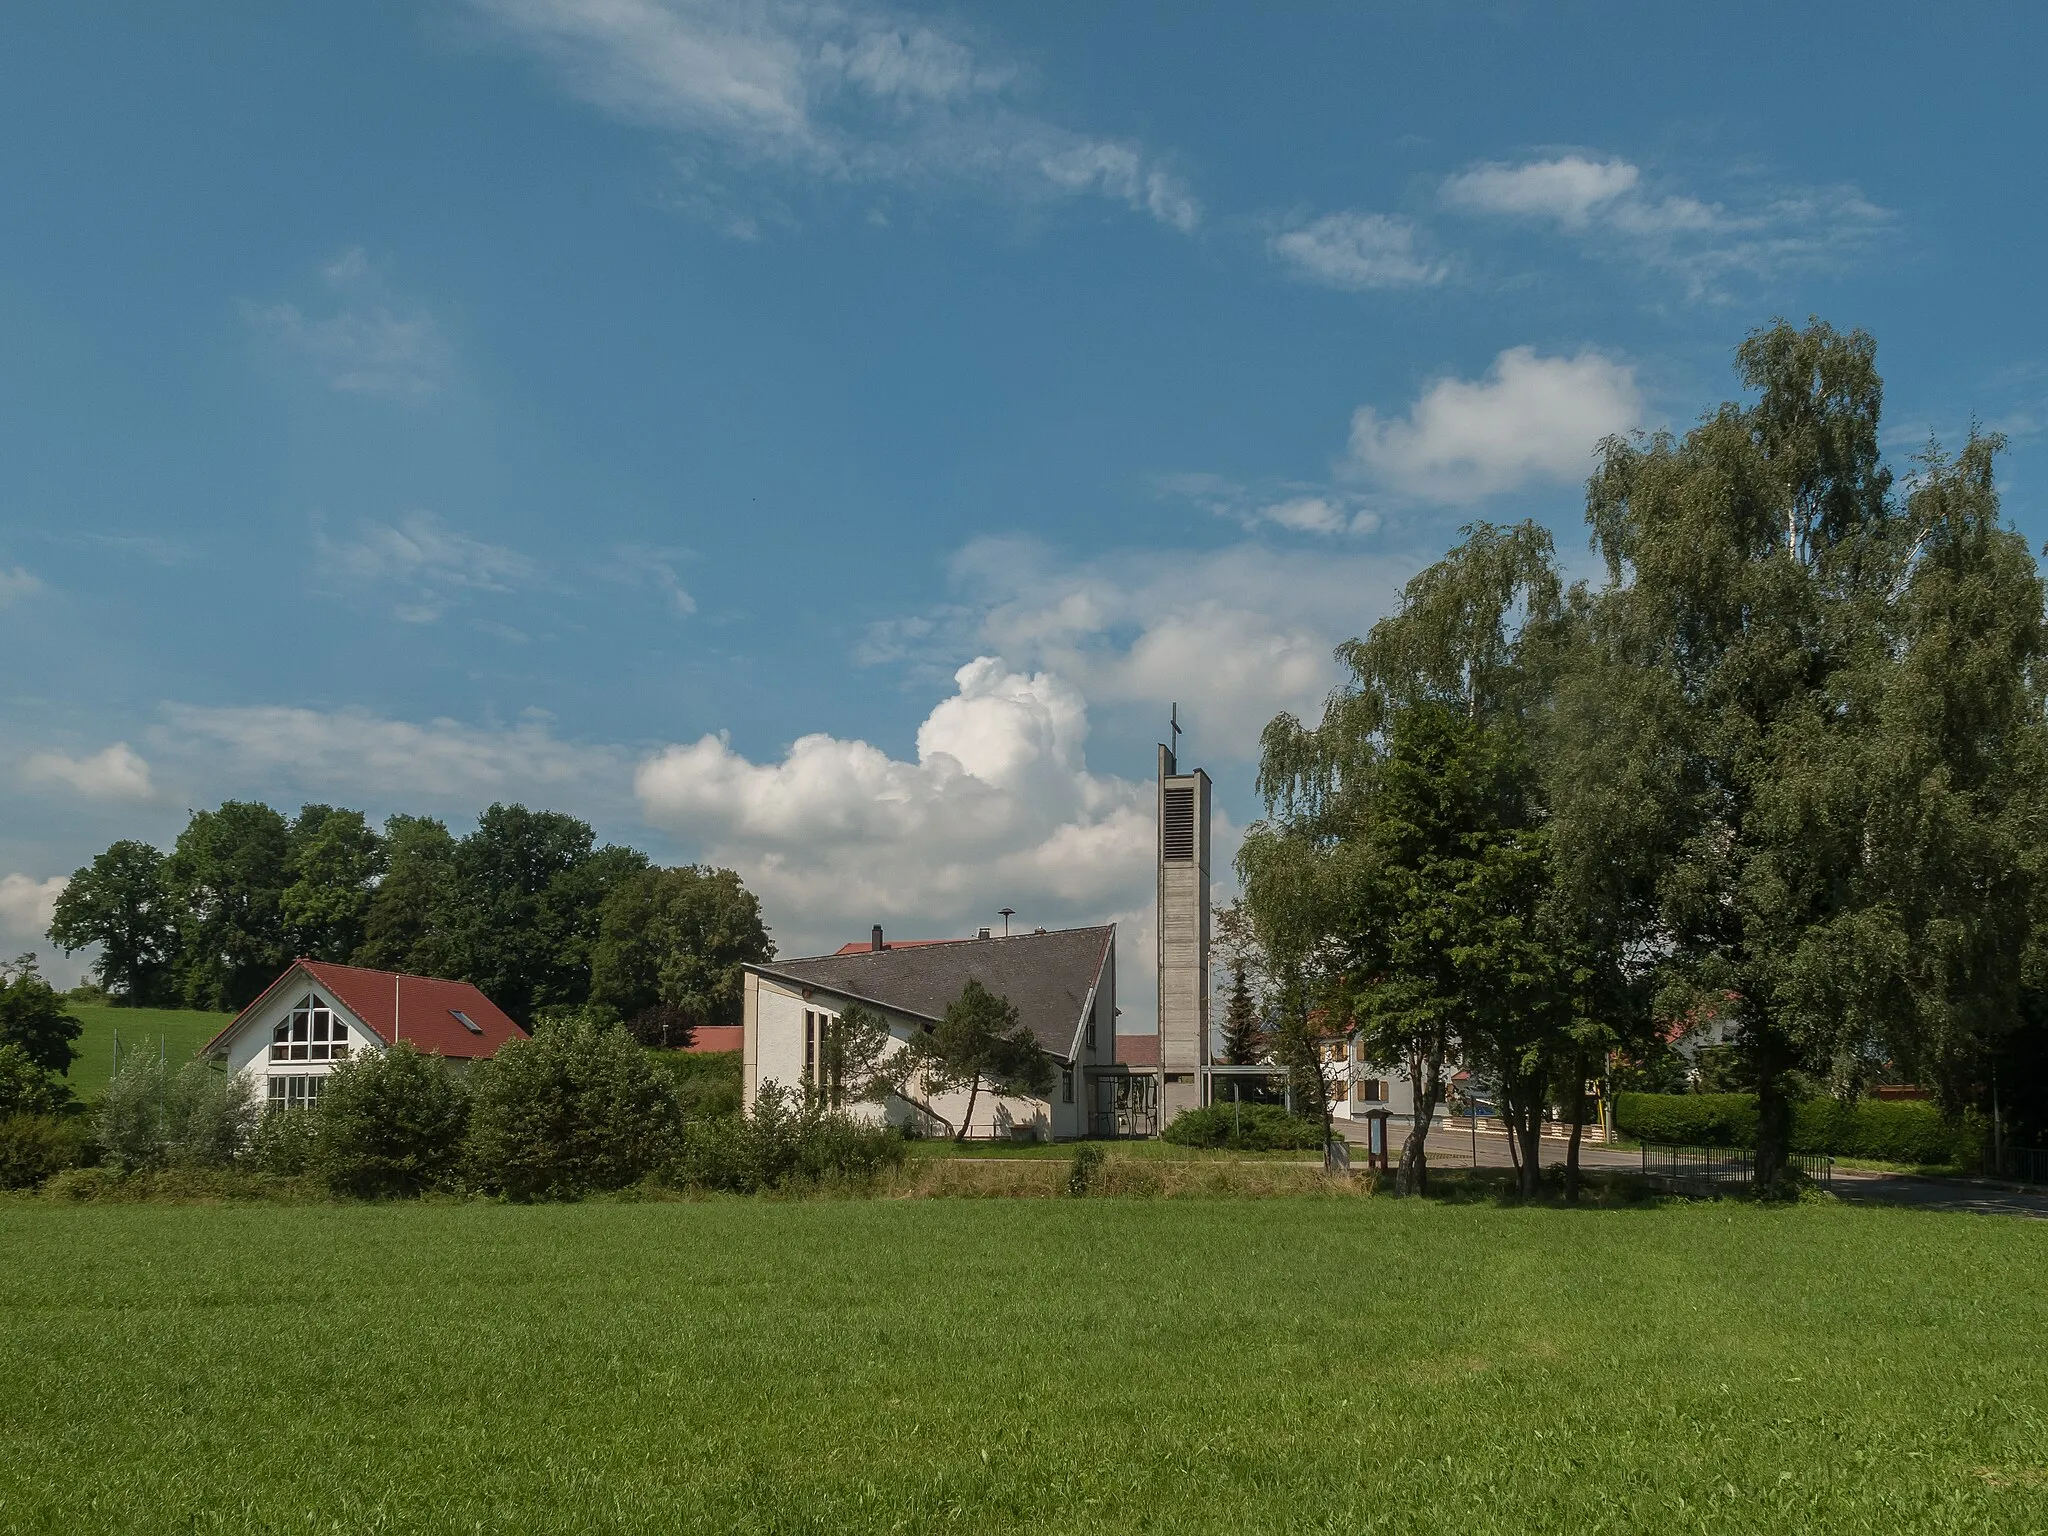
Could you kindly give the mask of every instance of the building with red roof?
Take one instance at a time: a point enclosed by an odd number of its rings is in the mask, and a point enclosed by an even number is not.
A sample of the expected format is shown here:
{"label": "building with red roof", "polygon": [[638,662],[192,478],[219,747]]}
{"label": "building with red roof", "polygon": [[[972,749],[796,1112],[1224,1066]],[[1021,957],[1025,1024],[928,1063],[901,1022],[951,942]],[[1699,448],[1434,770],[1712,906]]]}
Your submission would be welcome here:
{"label": "building with red roof", "polygon": [[203,1053],[261,1081],[268,1104],[292,1108],[315,1102],[335,1066],[367,1050],[382,1050],[401,1040],[462,1066],[487,1057],[527,1034],[473,984],[302,959],[296,961],[203,1048]]}

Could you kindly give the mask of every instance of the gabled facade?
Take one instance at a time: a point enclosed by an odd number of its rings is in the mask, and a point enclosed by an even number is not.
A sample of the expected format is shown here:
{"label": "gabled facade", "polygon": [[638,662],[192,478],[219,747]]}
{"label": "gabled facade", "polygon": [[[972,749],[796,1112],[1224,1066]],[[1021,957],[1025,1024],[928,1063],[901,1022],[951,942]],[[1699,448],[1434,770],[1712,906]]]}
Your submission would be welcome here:
{"label": "gabled facade", "polygon": [[203,1053],[256,1081],[262,1099],[271,1106],[295,1108],[316,1102],[335,1067],[365,1051],[379,1051],[402,1039],[459,1065],[492,1056],[507,1042],[525,1037],[525,1032],[472,984],[300,959],[205,1046]]}
{"label": "gabled facade", "polygon": [[[938,1021],[971,978],[1009,1001],[1054,1067],[1054,1088],[1047,1098],[978,1096],[966,1128],[970,1138],[1066,1139],[1088,1134],[1090,1098],[1096,1075],[1115,1069],[1115,926],[1108,926],[1009,936],[890,944],[877,928],[868,946],[850,945],[833,955],[747,965],[742,1033],[744,1102],[750,1109],[764,1086],[776,1082],[792,1094],[815,1094],[830,1104],[842,1088],[824,1079],[828,1041],[847,1005],[857,1002],[882,1016],[901,1050],[918,1033]],[[929,1134],[953,1134],[969,1114],[967,1091],[932,1095],[913,1080],[909,1090],[936,1120],[905,1099],[885,1105],[840,1104],[849,1114],[901,1124],[915,1121]]]}

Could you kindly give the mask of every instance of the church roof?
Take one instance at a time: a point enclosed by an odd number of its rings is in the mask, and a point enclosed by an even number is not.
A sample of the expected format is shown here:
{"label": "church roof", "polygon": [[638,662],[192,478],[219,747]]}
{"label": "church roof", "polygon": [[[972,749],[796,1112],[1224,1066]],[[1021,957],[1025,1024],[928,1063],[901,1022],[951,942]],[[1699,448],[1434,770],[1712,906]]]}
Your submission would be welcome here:
{"label": "church roof", "polygon": [[820,957],[751,964],[748,969],[791,985],[822,990],[924,1020],[937,1021],[971,978],[1009,1001],[1045,1051],[1064,1060],[1072,1053],[1090,991],[1099,984],[1113,949],[1116,926],[1112,925],[980,939],[929,941],[877,950],[865,946]]}

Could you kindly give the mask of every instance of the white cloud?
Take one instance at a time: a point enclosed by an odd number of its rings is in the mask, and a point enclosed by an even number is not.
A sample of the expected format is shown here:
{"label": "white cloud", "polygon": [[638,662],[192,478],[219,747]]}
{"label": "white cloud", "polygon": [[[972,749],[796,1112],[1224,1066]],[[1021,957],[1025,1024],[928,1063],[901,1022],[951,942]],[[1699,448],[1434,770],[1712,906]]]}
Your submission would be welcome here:
{"label": "white cloud", "polygon": [[821,947],[864,934],[871,921],[932,936],[963,935],[1004,904],[1017,908],[1023,920],[1047,925],[1096,920],[1148,906],[1154,835],[1150,786],[1088,772],[1083,751],[1089,723],[1080,691],[1053,674],[1013,672],[1001,659],[984,655],[957,670],[954,693],[937,704],[918,731],[915,761],[899,759],[864,741],[815,734],[797,739],[778,762],[751,762],[716,734],[665,749],[641,762],[634,785],[648,822],[693,840],[703,857],[738,869],[780,923],[779,939]]}
{"label": "white cloud", "polygon": [[[933,23],[909,20],[860,5],[807,0],[719,5],[680,0],[471,0],[476,10],[549,63],[570,92],[622,121],[681,135],[756,169],[767,166],[843,183],[911,183],[939,179],[1013,189],[1026,195],[1089,191],[1119,201],[1181,231],[1195,227],[1201,210],[1181,182],[1140,145],[1060,128],[1015,106],[1027,75]],[[752,237],[758,223],[692,167],[685,173],[695,184],[685,202],[737,236]]]}
{"label": "white cloud", "polygon": [[395,295],[361,248],[348,249],[320,269],[332,309],[324,314],[310,315],[297,304],[281,301],[243,306],[246,323],[282,348],[303,358],[330,386],[339,391],[404,399],[428,396],[441,389],[450,367],[450,349],[436,319],[420,302]]}
{"label": "white cloud", "polygon": [[1571,227],[1583,227],[1595,212],[1634,191],[1640,179],[1640,168],[1621,160],[1593,161],[1575,154],[1517,166],[1489,164],[1449,178],[1442,187],[1442,198],[1452,206],[1486,213],[1548,217]]}
{"label": "white cloud", "polygon": [[413,512],[393,523],[363,522],[352,539],[334,541],[321,532],[315,534],[316,552],[324,575],[337,576],[392,603],[395,616],[405,622],[426,623],[442,617],[458,595],[468,593],[506,593],[534,575],[534,562],[513,549],[481,541],[451,529],[431,512]]}
{"label": "white cloud", "polygon": [[973,599],[975,639],[1022,664],[1046,668],[1077,686],[1093,706],[1140,706],[1163,717],[1170,702],[1180,702],[1192,751],[1242,761],[1256,757],[1259,734],[1276,712],[1314,710],[1337,679],[1334,645],[1366,630],[1389,606],[1413,564],[1396,557],[1246,544],[1223,550],[1122,552],[1080,565],[1061,565],[1043,547],[1024,541],[990,539],[971,544],[955,558],[954,577]]}
{"label": "white cloud", "polygon": [[45,941],[56,903],[68,883],[67,877],[55,876],[42,880],[19,873],[10,873],[0,877],[0,936],[10,948],[3,958],[12,959],[15,944],[39,945]]}
{"label": "white cloud", "polygon": [[619,545],[611,550],[607,559],[592,566],[596,575],[623,586],[651,590],[659,596],[664,606],[676,617],[689,617],[697,612],[697,601],[681,580],[678,566],[692,556],[689,550],[639,545]]}
{"label": "white cloud", "polygon": [[21,599],[31,596],[42,589],[42,581],[24,568],[18,566],[10,570],[0,567],[0,608],[4,608]]}
{"label": "white cloud", "polygon": [[230,772],[246,783],[281,774],[298,786],[347,789],[380,797],[410,794],[475,800],[602,784],[622,775],[622,759],[614,748],[567,743],[553,736],[544,718],[529,717],[510,727],[477,728],[443,718],[420,724],[389,719],[355,708],[327,711],[285,706],[209,707],[174,704],[165,707],[164,747],[187,757],[206,757],[219,764],[208,777]]}
{"label": "white cloud", "polygon": [[1864,247],[1893,222],[1891,211],[1873,205],[1851,186],[1759,188],[1752,184],[1732,183],[1726,200],[1708,201],[1685,193],[1652,194],[1641,167],[1622,159],[1568,155],[1516,165],[1490,163],[1448,178],[1439,189],[1445,205],[1471,213],[1548,222],[1596,249],[1682,278],[1692,298],[1721,297],[1720,285],[1733,274],[1762,279],[1837,263]]}
{"label": "white cloud", "polygon": [[1542,357],[1526,346],[1502,351],[1483,380],[1440,379],[1427,388],[1402,419],[1382,420],[1372,407],[1360,407],[1353,417],[1349,446],[1355,466],[1390,489],[1430,502],[1461,505],[1535,482],[1570,482],[1590,474],[1596,445],[1603,436],[1629,430],[1641,420],[1641,399],[1630,367],[1589,349],[1570,357]]}
{"label": "white cloud", "polygon": [[1326,486],[1288,484],[1251,487],[1214,474],[1197,472],[1164,476],[1157,481],[1158,488],[1168,495],[1183,497],[1215,515],[1236,522],[1248,531],[1277,527],[1291,532],[1329,536],[1372,533],[1381,527],[1380,515],[1362,506],[1356,497]]}
{"label": "white cloud", "polygon": [[23,760],[22,775],[27,782],[62,786],[91,799],[147,800],[154,794],[148,763],[125,742],[118,742],[80,759],[52,751],[36,752]]}
{"label": "white cloud", "polygon": [[1406,218],[1338,211],[1272,237],[1270,251],[1303,278],[1333,287],[1358,289],[1435,285],[1447,275],[1448,264],[1424,259],[1416,253],[1416,228]]}

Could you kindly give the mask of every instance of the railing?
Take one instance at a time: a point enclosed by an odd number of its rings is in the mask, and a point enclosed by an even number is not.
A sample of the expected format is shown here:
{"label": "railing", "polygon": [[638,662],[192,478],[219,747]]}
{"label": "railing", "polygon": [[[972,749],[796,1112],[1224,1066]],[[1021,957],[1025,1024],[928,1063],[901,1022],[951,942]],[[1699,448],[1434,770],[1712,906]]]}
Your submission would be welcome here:
{"label": "railing", "polygon": [[2025,1183],[2048,1184],[2048,1149],[2035,1149],[2008,1147],[2003,1150],[2003,1156],[1998,1171],[2001,1176]]}
{"label": "railing", "polygon": [[[1747,1186],[1754,1181],[1754,1153],[1748,1149],[1644,1143],[1641,1148],[1641,1165],[1643,1174],[1675,1184],[1708,1187]],[[1790,1154],[1787,1159],[1788,1168],[1814,1183],[1832,1184],[1833,1158],[1825,1154]]]}

